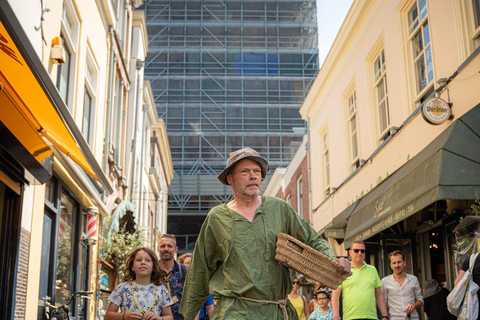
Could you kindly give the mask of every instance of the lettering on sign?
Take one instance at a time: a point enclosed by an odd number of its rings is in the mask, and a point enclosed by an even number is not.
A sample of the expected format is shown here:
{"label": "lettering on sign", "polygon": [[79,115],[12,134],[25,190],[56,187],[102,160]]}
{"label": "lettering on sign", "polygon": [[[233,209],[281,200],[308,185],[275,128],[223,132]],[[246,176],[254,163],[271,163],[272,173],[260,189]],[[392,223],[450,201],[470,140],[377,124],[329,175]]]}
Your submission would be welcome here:
{"label": "lettering on sign", "polygon": [[375,211],[373,217],[375,218],[380,217],[384,215],[390,211],[391,210],[391,206],[387,207],[384,209],[384,202],[377,201],[375,204]]}
{"label": "lettering on sign", "polygon": [[451,108],[450,104],[446,102],[446,101],[439,97],[431,97],[424,102],[422,106],[421,112],[424,120],[433,125],[439,125],[443,123],[452,118]]}
{"label": "lettering on sign", "polygon": [[[414,205],[410,205],[396,212],[396,213],[386,217],[374,225],[370,227],[364,231],[354,236],[354,241],[361,241],[367,239],[381,231],[405,219],[409,213],[414,211]],[[390,211],[391,207],[388,207],[380,211],[382,215],[383,214]],[[383,202],[380,203],[382,204],[377,207],[376,203],[375,209],[383,208]],[[376,212],[373,216],[375,217]]]}

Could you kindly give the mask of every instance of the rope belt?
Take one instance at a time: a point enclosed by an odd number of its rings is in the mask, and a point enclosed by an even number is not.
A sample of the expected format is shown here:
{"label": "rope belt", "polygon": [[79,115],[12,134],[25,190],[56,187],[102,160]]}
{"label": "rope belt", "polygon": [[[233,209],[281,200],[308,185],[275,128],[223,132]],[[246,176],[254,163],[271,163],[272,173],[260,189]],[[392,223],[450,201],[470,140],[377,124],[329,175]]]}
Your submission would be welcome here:
{"label": "rope belt", "polygon": [[235,297],[238,299],[254,302],[259,303],[275,304],[279,306],[283,315],[283,318],[284,320],[288,320],[288,316],[286,307],[287,299],[275,301],[265,300],[260,300],[244,297]]}

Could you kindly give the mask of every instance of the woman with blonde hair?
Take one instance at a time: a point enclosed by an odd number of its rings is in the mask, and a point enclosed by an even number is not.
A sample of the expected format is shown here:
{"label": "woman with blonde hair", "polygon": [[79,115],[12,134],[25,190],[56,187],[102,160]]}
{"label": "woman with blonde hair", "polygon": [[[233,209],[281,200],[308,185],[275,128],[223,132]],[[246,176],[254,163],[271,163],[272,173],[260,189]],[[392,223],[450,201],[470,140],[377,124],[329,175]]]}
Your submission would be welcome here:
{"label": "woman with blonde hair", "polygon": [[192,254],[190,253],[184,253],[178,257],[178,263],[184,264],[185,266],[189,267],[192,258]]}

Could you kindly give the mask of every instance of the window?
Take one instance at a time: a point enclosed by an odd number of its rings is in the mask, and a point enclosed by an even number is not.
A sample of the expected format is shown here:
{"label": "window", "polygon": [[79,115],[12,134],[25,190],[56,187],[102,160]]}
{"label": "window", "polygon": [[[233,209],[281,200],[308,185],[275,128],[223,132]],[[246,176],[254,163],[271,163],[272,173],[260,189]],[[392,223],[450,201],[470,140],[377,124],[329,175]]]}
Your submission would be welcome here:
{"label": "window", "polygon": [[460,61],[465,61],[480,45],[480,0],[457,0],[453,2],[455,19],[454,19],[456,31],[458,34],[458,49]]}
{"label": "window", "polygon": [[[84,209],[71,195],[59,180],[53,178],[49,186],[49,191],[46,195],[43,225],[41,260],[41,275],[39,290],[39,299],[48,296],[52,298],[52,303],[58,305],[66,302],[74,291],[87,290],[88,280],[88,261],[89,249],[84,240],[87,229],[87,219],[83,213]],[[72,315],[84,319],[86,311],[85,303],[73,304]],[[39,306],[39,312],[43,312],[43,307]]]}
{"label": "window", "polygon": [[426,0],[417,0],[408,13],[409,33],[414,67],[415,79],[416,95],[420,94],[433,80],[433,67],[431,46],[430,37],[429,24],[428,20]]}
{"label": "window", "polygon": [[126,49],[125,47],[126,41],[127,12],[128,9],[127,4],[125,0],[118,0],[116,10],[118,22],[117,34],[120,41],[120,45],[123,51],[124,53]]}
{"label": "window", "polygon": [[478,48],[480,45],[480,0],[471,0],[472,2],[473,11],[474,23],[474,27],[475,29],[473,33],[473,39],[475,48]]}
{"label": "window", "polygon": [[299,217],[303,217],[303,196],[302,181],[302,177],[300,177],[297,181],[297,213],[301,216]]}
{"label": "window", "polygon": [[[58,65],[57,77],[57,81],[56,85],[59,92],[63,100],[67,105],[69,90],[69,83],[71,63],[71,54],[68,46],[66,45],[64,46],[65,52],[65,62]],[[64,39],[64,37],[62,34],[61,38]]]}
{"label": "window", "polygon": [[322,137],[322,154],[323,168],[324,184],[325,196],[331,195],[330,194],[330,184],[329,153],[328,135],[326,131]]}
{"label": "window", "polygon": [[73,86],[75,75],[74,77],[75,72],[74,68],[75,64],[75,58],[77,49],[78,33],[78,27],[79,21],[76,15],[73,5],[70,1],[65,1],[63,5],[61,24],[61,36],[65,51],[65,63],[58,65],[56,86],[62,98],[71,111],[72,110],[71,106],[74,100],[73,95],[75,90],[70,90]]}
{"label": "window", "polygon": [[82,128],[82,132],[87,142],[91,145],[92,143],[92,137],[91,130],[93,126],[93,124],[91,120],[92,116],[92,98],[87,88],[85,88],[84,93],[84,107],[83,111]]}
{"label": "window", "polygon": [[475,24],[475,29],[478,29],[480,26],[480,0],[472,0],[473,10]]}
{"label": "window", "polygon": [[390,120],[388,100],[387,80],[386,73],[386,67],[384,50],[382,50],[377,58],[374,63],[374,76],[375,84],[374,84],[376,112],[378,117],[380,140],[384,140],[389,134]]}
{"label": "window", "polygon": [[[111,139],[114,154],[114,158],[117,164],[119,164],[122,141],[123,115],[122,117],[123,107],[124,91],[123,80],[119,74],[116,75],[114,96],[113,117]],[[139,121],[136,118],[135,121]]]}
{"label": "window", "polygon": [[358,131],[357,110],[356,95],[356,91],[352,91],[354,92],[348,97],[347,102],[348,125],[349,135],[350,148],[351,160],[351,172],[353,172],[359,165],[358,138]]}
{"label": "window", "polygon": [[290,206],[291,204],[291,194],[289,194],[286,199],[286,201]]}
{"label": "window", "polygon": [[82,132],[86,140],[92,148],[94,143],[95,115],[95,100],[97,88],[97,78],[98,70],[95,64],[90,50],[87,50],[87,56],[85,72],[85,78],[84,101],[83,113],[82,122]]}

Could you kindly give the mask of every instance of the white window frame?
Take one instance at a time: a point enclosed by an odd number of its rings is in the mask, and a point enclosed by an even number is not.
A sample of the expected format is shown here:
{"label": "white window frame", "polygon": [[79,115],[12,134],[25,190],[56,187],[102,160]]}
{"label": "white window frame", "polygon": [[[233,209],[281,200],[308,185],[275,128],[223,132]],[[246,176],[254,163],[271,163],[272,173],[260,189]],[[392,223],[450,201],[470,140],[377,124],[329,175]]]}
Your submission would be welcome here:
{"label": "white window frame", "polygon": [[303,193],[302,180],[302,176],[300,176],[297,180],[297,212],[300,217],[303,217]]}
{"label": "white window frame", "polygon": [[[96,63],[93,55],[91,49],[87,47],[86,61],[85,66],[85,93],[90,97],[91,101],[91,107],[88,128],[88,134],[86,138],[88,137],[87,141],[92,149],[94,148],[95,136],[96,113],[97,109],[97,102],[98,80],[99,69]],[[86,120],[85,119],[84,110],[82,112],[82,122]],[[82,133],[86,125],[82,123]],[[84,108],[85,106],[85,100],[84,102]]]}
{"label": "white window frame", "polygon": [[459,34],[458,41],[460,61],[465,61],[480,45],[480,7],[479,0],[453,0],[455,26]]}
{"label": "white window frame", "polygon": [[358,118],[357,99],[356,94],[356,90],[354,89],[349,95],[346,100],[347,114],[347,122],[349,141],[350,151],[349,149],[350,157],[350,172],[353,172],[360,165],[359,146]]}
{"label": "white window frame", "polygon": [[[75,92],[76,68],[77,63],[79,34],[80,22],[74,6],[72,0],[64,0],[63,2],[61,23],[60,27],[62,36],[64,41],[63,46],[64,44],[65,49],[70,56],[69,74],[67,81],[67,94],[65,103],[72,114],[74,113],[73,107],[75,99]],[[57,71],[57,82],[60,75]],[[67,23],[68,20],[71,23]],[[60,66],[57,70],[60,70]]]}
{"label": "white window frame", "polygon": [[[426,0],[414,0],[414,3],[407,12],[408,32],[409,40],[408,38],[410,52],[412,59],[414,83],[414,88],[417,99],[416,101],[420,100],[423,95],[432,87],[435,77],[433,63],[433,54],[430,27]],[[422,61],[424,65],[426,81],[426,83],[420,88],[418,83],[423,82],[419,77],[417,70],[417,63],[421,63]],[[420,36],[422,44],[422,50],[417,50],[417,54],[415,57],[415,39]],[[413,20],[411,18],[411,13],[415,8],[419,15]],[[427,31],[429,42],[425,46],[425,35]],[[423,9],[420,8],[420,1],[424,1],[425,5]],[[428,30],[425,29],[428,24]],[[430,59],[430,66],[428,60]],[[429,75],[431,71],[431,78]]]}
{"label": "white window frame", "polygon": [[331,193],[330,188],[330,164],[329,157],[330,157],[329,153],[328,132],[326,129],[321,135],[322,155],[323,180],[324,184],[324,194],[326,198]]}
{"label": "white window frame", "polygon": [[290,205],[291,205],[291,194],[288,194],[285,201]]}
{"label": "white window frame", "polygon": [[[380,143],[384,141],[390,134],[390,115],[388,99],[388,90],[387,71],[386,64],[385,51],[383,47],[379,52],[373,63],[374,88],[375,113],[377,117],[379,140]],[[380,93],[383,95],[380,98]]]}
{"label": "white window frame", "polygon": [[475,43],[475,47],[477,48],[480,44],[480,1],[478,0],[471,0],[473,17],[474,26],[473,39]]}
{"label": "white window frame", "polygon": [[[114,157],[115,161],[119,162],[122,145],[123,130],[124,126],[123,115],[123,110],[125,102],[124,99],[125,98],[124,91],[124,81],[119,72],[115,72],[115,77],[114,88],[113,111],[111,116],[112,118],[112,126],[111,131],[110,145],[114,150]],[[138,119],[134,120],[138,122]]]}

